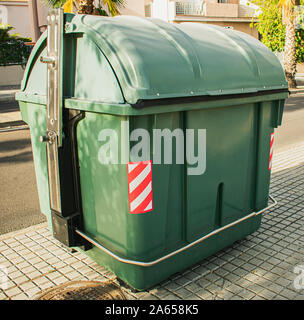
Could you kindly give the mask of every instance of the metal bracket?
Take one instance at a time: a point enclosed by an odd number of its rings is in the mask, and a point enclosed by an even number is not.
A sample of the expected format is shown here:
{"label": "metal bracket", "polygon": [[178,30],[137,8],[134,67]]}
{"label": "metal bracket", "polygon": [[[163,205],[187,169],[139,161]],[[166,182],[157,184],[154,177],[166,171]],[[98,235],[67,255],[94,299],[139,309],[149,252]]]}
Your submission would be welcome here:
{"label": "metal bracket", "polygon": [[240,223],[250,218],[255,217],[259,215],[273,207],[277,204],[277,201],[269,194],[269,198],[273,203],[261,210],[257,212],[253,212],[233,222],[215,230],[200,238],[188,244],[187,245],[165,255],[155,260],[147,262],[132,260],[123,258],[114,253],[89,236],[83,232],[77,229],[74,231],[78,234],[85,239],[109,255],[113,258],[123,263],[140,266],[145,267],[150,267],[159,263],[179,253],[184,251],[197,244],[202,242],[208,238],[215,235]]}
{"label": "metal bracket", "polygon": [[48,170],[49,186],[50,204],[52,209],[61,214],[60,177],[59,174],[58,147],[62,147],[62,63],[63,41],[63,17],[64,19],[63,9],[51,9],[47,17],[47,57],[41,57],[40,61],[47,64],[47,127],[46,136],[41,136],[39,141],[47,143],[47,154]]}

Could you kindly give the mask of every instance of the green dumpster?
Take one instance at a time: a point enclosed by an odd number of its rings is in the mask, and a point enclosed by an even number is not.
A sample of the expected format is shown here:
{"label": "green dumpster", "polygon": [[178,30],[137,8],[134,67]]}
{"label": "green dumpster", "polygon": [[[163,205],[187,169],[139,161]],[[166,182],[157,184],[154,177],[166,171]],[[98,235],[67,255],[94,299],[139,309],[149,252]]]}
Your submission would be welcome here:
{"label": "green dumpster", "polygon": [[243,33],[215,26],[196,23],[169,24],[156,19],[122,16],[112,18],[81,15],[63,14],[61,10],[51,10],[48,17],[48,31],[42,35],[32,51],[25,72],[21,90],[17,95],[23,120],[29,123],[41,211],[47,218],[49,227],[55,238],[68,246],[76,248],[110,270],[132,287],[142,291],[256,231],[260,227],[262,213],[276,203],[269,193],[274,131],[281,123],[285,100],[288,96],[288,86],[280,63],[274,54],[259,41]]}

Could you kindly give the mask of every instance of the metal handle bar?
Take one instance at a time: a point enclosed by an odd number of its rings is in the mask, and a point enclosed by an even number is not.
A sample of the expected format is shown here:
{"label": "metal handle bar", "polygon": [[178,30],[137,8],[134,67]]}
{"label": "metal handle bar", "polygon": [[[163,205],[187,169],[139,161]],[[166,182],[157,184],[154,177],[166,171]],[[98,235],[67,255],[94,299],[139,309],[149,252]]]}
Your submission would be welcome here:
{"label": "metal handle bar", "polygon": [[153,261],[145,262],[127,259],[121,257],[117,255],[103,246],[98,242],[86,234],[81,231],[77,229],[75,231],[76,233],[109,255],[115,259],[121,262],[134,265],[145,267],[149,267],[159,263],[181,252],[186,250],[195,245],[216,234],[250,218],[257,216],[268,210],[276,205],[277,205],[277,201],[270,195],[268,196],[273,203],[265,208],[257,212],[252,212],[252,213],[241,218],[233,222],[215,230],[200,238],[183,247],[176,250]]}

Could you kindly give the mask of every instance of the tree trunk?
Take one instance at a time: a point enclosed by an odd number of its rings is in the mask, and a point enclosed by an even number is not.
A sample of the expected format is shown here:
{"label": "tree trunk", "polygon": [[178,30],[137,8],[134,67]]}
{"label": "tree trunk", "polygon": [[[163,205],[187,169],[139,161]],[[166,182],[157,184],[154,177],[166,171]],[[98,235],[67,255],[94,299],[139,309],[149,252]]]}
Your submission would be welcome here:
{"label": "tree trunk", "polygon": [[93,0],[79,0],[78,13],[79,14],[93,14],[94,7]]}
{"label": "tree trunk", "polygon": [[286,33],[285,38],[284,57],[283,61],[285,74],[290,88],[296,88],[296,82],[295,78],[296,72],[296,60],[295,56],[296,50],[296,43],[295,39],[296,35],[294,22],[292,17],[290,17],[286,22]]}

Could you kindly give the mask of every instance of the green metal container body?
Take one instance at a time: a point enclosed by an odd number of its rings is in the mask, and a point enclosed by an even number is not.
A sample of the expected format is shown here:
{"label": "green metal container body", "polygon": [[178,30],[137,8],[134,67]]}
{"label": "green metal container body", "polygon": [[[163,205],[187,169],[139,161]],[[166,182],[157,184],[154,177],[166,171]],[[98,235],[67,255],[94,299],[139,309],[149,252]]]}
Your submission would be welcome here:
{"label": "green metal container body", "polygon": [[[70,54],[64,65],[64,113],[74,109],[83,113],[76,127],[77,148],[84,232],[121,258],[146,262],[160,258],[216,230],[267,206],[271,170],[269,170],[270,140],[275,128],[281,124],[284,102],[288,95],[286,91],[279,91],[278,87],[288,88],[280,65],[276,60],[273,67],[276,73],[272,80],[266,70],[268,89],[262,94],[251,94],[260,91],[253,88],[254,78],[262,89],[265,83],[261,65],[252,64],[253,54],[245,43],[243,47],[233,42],[245,59],[254,76],[248,75],[248,85],[233,87],[233,79],[221,79],[223,89],[217,90],[216,77],[219,73],[213,74],[212,69],[218,68],[210,56],[206,68],[211,78],[208,90],[202,90],[212,99],[166,100],[171,98],[192,97],[193,93],[182,85],[191,83],[190,74],[174,87],[174,77],[162,82],[158,79],[153,85],[145,73],[140,74],[141,60],[132,70],[127,63],[121,65],[127,70],[118,70],[119,55],[114,55],[115,44],[97,47],[97,37],[107,42],[107,30],[113,21],[118,38],[125,33],[119,29],[127,25],[133,33],[131,17],[118,19],[68,16],[70,32],[79,32],[83,36],[66,37],[65,42]],[[260,214],[211,236],[190,248],[152,266],[138,266],[119,261],[95,246],[84,253],[113,272],[133,288],[144,290],[256,231],[262,222]],[[46,35],[43,35],[33,52],[26,70],[22,92],[17,94],[23,119],[30,125],[35,167],[41,210],[47,217],[49,226],[52,231],[46,150],[46,146],[38,138],[46,132],[46,69],[39,61],[41,55],[45,54]],[[145,129],[150,135],[150,158],[145,160],[152,160],[153,211],[131,215],[129,205],[127,163],[111,164],[102,164],[100,160],[100,148],[106,143],[100,139],[100,131],[108,127],[116,133],[118,145],[118,158],[122,158],[121,148],[127,149],[128,156],[135,142],[126,143],[134,129]],[[205,168],[200,175],[189,175],[188,169],[194,165],[176,164],[175,157],[177,149],[174,137],[172,141],[173,164],[157,164],[153,162],[155,154],[153,133],[156,129],[173,131],[180,128],[186,136],[187,129],[205,129]],[[185,36],[188,47],[187,65],[192,70],[193,82],[198,90],[201,69],[197,51],[193,48],[189,39]],[[163,51],[179,51],[176,57],[181,57],[180,34],[170,35],[173,27],[157,22],[157,26],[161,25],[168,48]],[[140,22],[145,27],[148,22],[135,18],[134,29]],[[198,139],[194,139],[194,155],[199,150]],[[126,50],[138,50],[126,40]],[[168,147],[163,141],[161,150],[163,155]],[[196,34],[194,29],[201,27],[184,24]],[[139,47],[148,39],[138,38]],[[260,52],[260,44],[256,44],[256,57]],[[162,67],[153,61],[151,69]],[[143,89],[143,81],[148,87],[149,81],[152,89]],[[95,34],[87,25],[94,23]],[[145,107],[139,107],[142,101],[149,101]],[[133,62],[143,55],[133,55]],[[184,136],[185,151],[189,142]],[[227,65],[227,73],[236,71],[231,69]],[[204,44],[198,40],[193,46]],[[220,34],[221,30],[216,28],[215,34]],[[271,58],[276,59],[270,52],[266,51]],[[225,50],[219,42],[218,49]],[[98,23],[105,27],[98,29]],[[161,70],[156,70],[159,78]],[[235,42],[237,35],[232,33]],[[110,46],[113,53],[107,52]],[[86,18],[88,23],[81,24]],[[174,90],[180,94],[174,96]],[[97,81],[101,86],[95,87]]]}
{"label": "green metal container body", "polygon": [[[199,110],[133,117],[124,117],[86,113],[86,117],[78,126],[78,134],[81,184],[86,187],[82,189],[83,204],[86,231],[106,247],[120,256],[135,260],[150,261],[169,253],[221,227],[267,206],[270,177],[268,166],[270,146],[270,136],[273,131],[273,113],[276,105],[271,102],[244,104],[231,107],[211,108]],[[153,211],[141,215],[129,214],[127,173],[126,165],[99,165],[97,151],[101,145],[95,133],[95,139],[88,141],[88,132],[98,133],[101,127],[114,127],[120,137],[121,121],[129,121],[132,128],[144,128],[152,134],[153,129],[169,129],[173,131],[177,128],[207,128],[206,172],[201,176],[187,176],[186,165],[152,165],[153,183]],[[261,214],[208,239],[190,249],[152,267],[139,267],[118,262],[97,248],[91,250],[86,253],[99,263],[104,265],[133,287],[137,289],[145,289],[165,279],[174,273],[182,270],[257,230],[261,221]]]}

